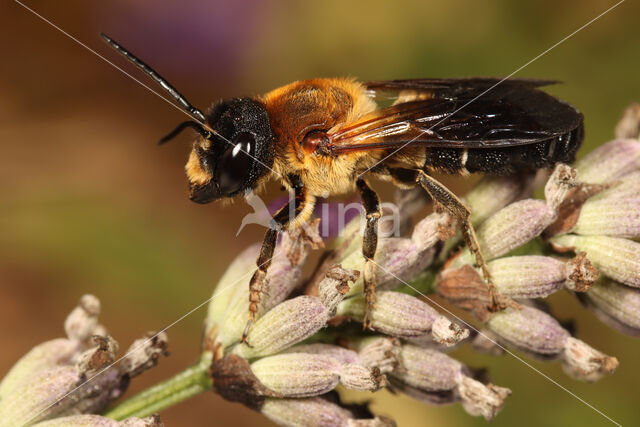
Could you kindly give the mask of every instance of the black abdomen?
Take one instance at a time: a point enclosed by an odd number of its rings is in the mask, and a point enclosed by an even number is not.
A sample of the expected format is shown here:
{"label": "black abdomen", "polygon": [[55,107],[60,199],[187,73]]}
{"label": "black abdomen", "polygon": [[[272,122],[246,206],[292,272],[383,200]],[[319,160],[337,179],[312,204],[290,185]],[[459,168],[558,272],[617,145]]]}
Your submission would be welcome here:
{"label": "black abdomen", "polygon": [[454,148],[426,148],[426,168],[432,168],[446,173],[459,174],[465,170],[471,173],[478,172],[495,175],[509,175],[525,170],[533,170],[552,167],[557,163],[573,163],[583,138],[583,126],[581,125],[569,133],[535,143],[494,148],[472,148],[468,149]]}

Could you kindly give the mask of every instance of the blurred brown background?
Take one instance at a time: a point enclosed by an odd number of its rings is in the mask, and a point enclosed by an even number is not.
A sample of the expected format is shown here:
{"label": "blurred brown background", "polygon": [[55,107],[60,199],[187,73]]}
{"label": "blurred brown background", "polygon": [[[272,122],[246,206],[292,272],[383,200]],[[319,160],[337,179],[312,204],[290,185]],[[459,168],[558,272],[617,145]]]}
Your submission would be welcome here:
{"label": "blurred brown background", "polygon": [[[35,344],[63,334],[62,320],[83,293],[92,292],[103,301],[102,321],[123,347],[148,330],[160,330],[208,298],[223,270],[240,250],[261,237],[263,230],[253,225],[234,237],[243,215],[251,211],[245,204],[200,206],[187,201],[183,167],[189,147],[186,136],[160,149],[155,141],[186,117],[157,97],[13,1],[0,4],[2,64],[0,86],[0,375]],[[153,83],[110,50],[97,35],[103,30],[156,68],[196,105],[203,109],[218,98],[261,93],[296,79],[351,75],[364,80],[421,77],[505,76],[615,3],[597,0],[545,1],[340,2],[184,1],[70,1],[51,2],[28,0],[25,4],[147,84]],[[609,139],[621,111],[631,100],[640,100],[638,3],[628,1],[523,70],[517,76],[557,79],[566,82],[549,90],[579,107],[585,113],[587,137],[583,153]],[[622,363],[616,374],[595,384],[580,384],[565,376],[557,363],[528,362],[622,424],[638,424],[639,342],[606,328],[567,295],[556,295],[550,300],[562,319],[576,319],[579,336],[607,354],[616,355]],[[493,425],[606,425],[603,417],[512,357],[492,358],[460,350],[454,355],[474,367],[488,367],[494,382],[515,391]],[[163,412],[167,426],[270,425],[262,416],[208,393]],[[385,392],[355,397],[372,399],[374,410],[394,416],[401,425],[463,426],[485,424],[466,415],[458,405],[436,409]],[[173,374],[197,358],[203,308],[168,330],[172,355],[131,385],[133,392]],[[466,185],[461,179],[452,181],[459,191]]]}

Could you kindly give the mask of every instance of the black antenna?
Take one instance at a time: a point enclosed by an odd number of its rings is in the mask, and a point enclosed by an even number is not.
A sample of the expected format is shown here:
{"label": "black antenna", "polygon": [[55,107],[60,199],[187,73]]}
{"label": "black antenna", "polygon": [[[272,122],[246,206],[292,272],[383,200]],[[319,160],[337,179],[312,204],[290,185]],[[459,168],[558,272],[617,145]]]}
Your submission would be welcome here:
{"label": "black antenna", "polygon": [[101,37],[117,51],[129,60],[163,87],[180,105],[202,123],[205,123],[206,119],[202,111],[192,106],[183,95],[178,92],[170,83],[149,66],[104,33],[101,33]]}
{"label": "black antenna", "polygon": [[206,139],[210,139],[212,135],[209,131],[205,129],[200,123],[193,121],[186,121],[179,124],[176,128],[163,138],[159,142],[159,146],[167,142],[175,137],[188,127],[192,128],[198,132],[202,136]]}

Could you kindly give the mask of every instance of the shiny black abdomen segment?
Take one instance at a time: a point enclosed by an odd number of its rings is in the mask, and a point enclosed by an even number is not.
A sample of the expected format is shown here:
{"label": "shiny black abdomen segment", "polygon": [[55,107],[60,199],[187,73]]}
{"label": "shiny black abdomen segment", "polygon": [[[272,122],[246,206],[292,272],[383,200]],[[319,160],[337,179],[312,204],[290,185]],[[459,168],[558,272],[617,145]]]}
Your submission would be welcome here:
{"label": "shiny black abdomen segment", "polygon": [[442,172],[454,174],[463,172],[465,170],[471,173],[477,172],[494,175],[509,175],[522,171],[553,167],[557,163],[573,163],[583,137],[583,127],[579,126],[571,132],[563,135],[539,142],[525,145],[517,145],[512,147],[467,149],[465,156],[465,150],[457,148],[426,148],[427,159],[424,167],[433,168]]}

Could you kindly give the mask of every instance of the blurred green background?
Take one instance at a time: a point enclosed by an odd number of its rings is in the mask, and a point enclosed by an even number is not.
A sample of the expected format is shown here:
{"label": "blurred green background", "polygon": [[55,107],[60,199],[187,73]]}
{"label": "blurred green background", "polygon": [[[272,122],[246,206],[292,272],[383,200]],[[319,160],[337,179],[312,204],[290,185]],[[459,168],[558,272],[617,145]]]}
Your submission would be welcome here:
{"label": "blurred green background", "polygon": [[[199,206],[188,201],[183,166],[189,149],[186,136],[160,149],[155,142],[185,116],[13,1],[0,4],[2,64],[0,110],[0,373],[5,373],[18,358],[37,343],[63,334],[62,321],[83,293],[92,292],[103,301],[102,321],[124,348],[148,330],[160,330],[208,298],[220,274],[238,252],[261,237],[264,230],[252,225],[235,237],[242,216],[252,210],[243,204]],[[75,1],[51,2],[28,0],[26,4],[70,34],[149,85],[153,84],[106,46],[97,35],[104,30],[156,68],[201,109],[220,98],[261,93],[294,80],[314,77],[351,76],[364,80],[422,77],[506,76],[614,4],[603,0],[539,1],[374,1],[362,2],[180,1]],[[586,116],[586,142],[581,154],[611,138],[620,111],[632,100],[640,100],[639,3],[628,1],[524,69],[516,76],[556,79],[566,82],[549,90],[580,108]],[[619,357],[619,371],[595,384],[578,383],[565,376],[557,363],[527,362],[624,426],[638,424],[639,342],[605,327],[568,295],[555,295],[550,300],[560,319],[576,319],[578,336],[605,353]],[[493,425],[606,425],[610,422],[582,402],[510,356],[494,358],[461,349],[454,355],[473,367],[487,367],[495,383],[514,391]],[[401,396],[385,392],[355,397],[371,399],[373,410],[393,416],[401,425],[460,426],[483,425],[485,421],[468,416],[459,406],[429,407]],[[271,425],[259,415],[208,393],[163,412],[166,425]],[[171,356],[132,384],[132,392],[179,371],[198,356],[203,308],[169,329]],[[446,182],[462,192],[469,182],[457,178]]]}

